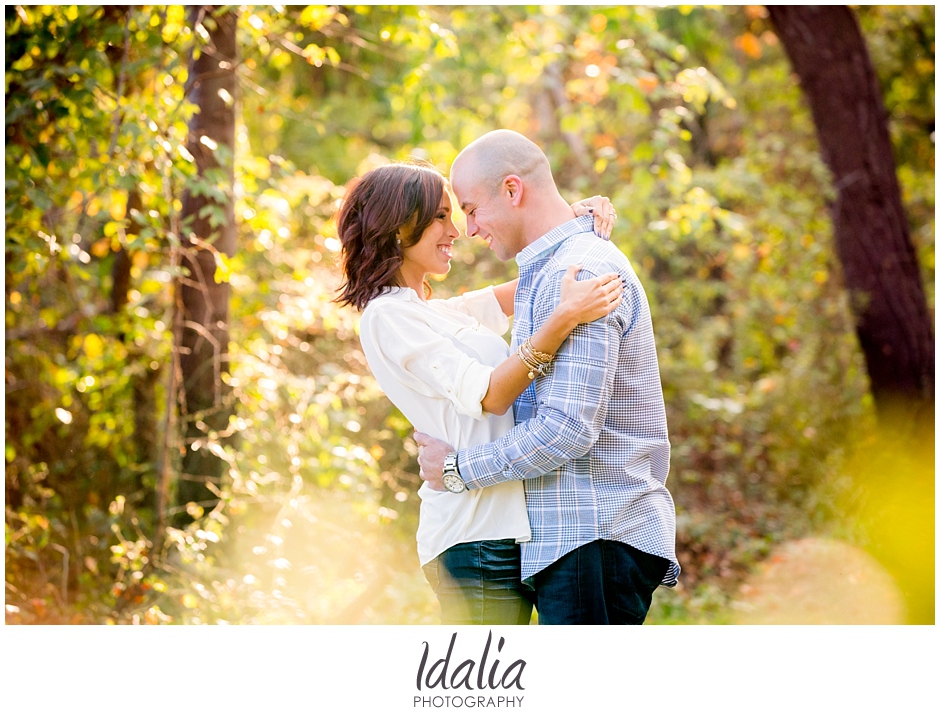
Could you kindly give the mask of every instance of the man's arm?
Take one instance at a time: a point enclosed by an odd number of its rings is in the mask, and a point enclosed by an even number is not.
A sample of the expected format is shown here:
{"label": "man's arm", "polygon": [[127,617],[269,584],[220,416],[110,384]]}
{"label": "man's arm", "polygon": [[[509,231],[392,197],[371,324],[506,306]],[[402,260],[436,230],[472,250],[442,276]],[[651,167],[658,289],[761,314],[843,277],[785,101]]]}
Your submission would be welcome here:
{"label": "man's arm", "polygon": [[[618,361],[621,335],[629,330],[639,311],[639,284],[634,277],[628,280],[621,306],[610,316],[578,327],[559,351],[550,374],[536,381],[537,409],[533,418],[516,425],[508,434],[496,441],[459,452],[458,465],[462,477],[471,489],[515,479],[536,477],[557,469],[568,460],[585,455],[596,442],[604,423],[615,369]],[[453,448],[421,433],[415,435],[423,477],[434,488],[438,488],[444,456]],[[560,273],[539,289],[534,310],[536,323],[542,320],[558,300]]]}

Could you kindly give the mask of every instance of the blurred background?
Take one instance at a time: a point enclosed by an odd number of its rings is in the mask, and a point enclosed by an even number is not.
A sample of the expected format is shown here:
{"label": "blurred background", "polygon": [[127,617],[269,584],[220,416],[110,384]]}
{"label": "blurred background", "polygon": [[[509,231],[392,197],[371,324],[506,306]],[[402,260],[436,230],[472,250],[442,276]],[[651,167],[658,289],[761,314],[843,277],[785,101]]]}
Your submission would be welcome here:
{"label": "blurred background", "polygon": [[[415,554],[419,481],[410,425],[384,397],[369,373],[357,337],[358,313],[331,302],[340,282],[334,216],[348,179],[386,161],[420,157],[446,173],[458,150],[489,129],[514,128],[543,146],[566,198],[608,195],[620,215],[612,239],[629,256],[650,297],[673,450],[668,484],[676,503],[680,585],[657,591],[648,623],[933,623],[935,569],[933,400],[935,55],[933,6],[864,6],[808,21],[759,6],[714,7],[6,6],[5,297],[5,618],[7,624],[435,624],[438,611]],[[474,240],[461,239],[447,280],[434,280],[435,295],[448,296],[515,277],[515,271]],[[811,56],[787,30],[843,22]],[[865,201],[844,177],[853,156],[881,181]],[[827,99],[867,116],[853,135],[850,119],[833,135]],[[862,105],[838,62],[871,71]],[[893,208],[892,228],[865,232]],[[867,276],[852,247],[875,264]]]}

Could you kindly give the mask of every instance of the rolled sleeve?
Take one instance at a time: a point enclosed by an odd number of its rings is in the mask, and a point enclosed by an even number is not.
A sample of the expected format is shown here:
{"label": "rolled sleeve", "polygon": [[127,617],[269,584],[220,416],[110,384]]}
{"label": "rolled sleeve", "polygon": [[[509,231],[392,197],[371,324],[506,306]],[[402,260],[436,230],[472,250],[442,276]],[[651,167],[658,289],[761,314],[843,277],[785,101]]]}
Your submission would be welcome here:
{"label": "rolled sleeve", "polygon": [[[410,388],[423,395],[441,397],[450,400],[459,414],[481,419],[486,416],[481,403],[488,389],[493,368],[483,364],[467,355],[445,334],[440,333],[413,308],[401,307],[395,300],[379,304],[364,314],[360,326],[375,347],[377,356],[393,369],[399,372]],[[394,324],[394,332],[389,332],[389,324]]]}
{"label": "rolled sleeve", "polygon": [[458,413],[464,415],[479,419],[483,418],[482,401],[488,390],[493,369],[474,360],[458,350],[444,337],[438,338],[427,338],[421,352],[416,353],[402,361],[402,369],[419,378],[427,378],[438,393],[452,401]]}

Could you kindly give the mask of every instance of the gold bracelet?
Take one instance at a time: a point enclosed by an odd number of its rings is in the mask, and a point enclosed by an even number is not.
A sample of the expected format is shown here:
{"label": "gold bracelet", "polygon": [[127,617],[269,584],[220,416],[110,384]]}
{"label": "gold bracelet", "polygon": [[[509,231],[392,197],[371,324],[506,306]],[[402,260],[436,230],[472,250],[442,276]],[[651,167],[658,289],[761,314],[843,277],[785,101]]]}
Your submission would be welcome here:
{"label": "gold bracelet", "polygon": [[531,338],[527,338],[522,345],[532,356],[536,361],[547,364],[553,360],[554,356],[550,354],[539,351],[534,348],[531,343]]}
{"label": "gold bracelet", "polygon": [[549,370],[548,366],[554,356],[534,349],[531,345],[529,338],[520,345],[517,355],[528,370],[528,376],[530,380],[534,380],[537,375],[540,376],[547,374]]}
{"label": "gold bracelet", "polygon": [[534,372],[537,368],[528,362],[520,349],[516,353],[519,358],[528,371],[528,376],[530,380],[534,380],[535,376]]}

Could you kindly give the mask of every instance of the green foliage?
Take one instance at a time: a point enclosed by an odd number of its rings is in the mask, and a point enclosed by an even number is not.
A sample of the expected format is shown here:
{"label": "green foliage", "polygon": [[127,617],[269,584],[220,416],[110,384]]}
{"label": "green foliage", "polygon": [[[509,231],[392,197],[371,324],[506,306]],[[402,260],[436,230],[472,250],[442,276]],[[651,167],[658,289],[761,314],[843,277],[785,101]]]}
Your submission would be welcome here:
{"label": "green foliage", "polygon": [[[613,238],[630,257],[651,299],[673,447],[670,487],[677,503],[681,586],[658,594],[650,621],[670,623],[726,622],[728,596],[747,570],[779,541],[829,527],[855,534],[837,514],[851,483],[841,472],[853,441],[871,430],[871,402],[832,244],[827,207],[833,191],[816,147],[811,119],[762,8],[519,6],[246,7],[239,11],[239,120],[234,160],[239,252],[217,256],[215,279],[231,283],[229,377],[236,412],[224,430],[181,442],[167,414],[172,354],[174,255],[184,189],[222,202],[227,198],[212,174],[197,179],[193,157],[186,148],[190,57],[204,42],[181,7],[15,6],[6,9],[6,520],[8,621],[148,623],[429,623],[436,615],[414,551],[418,480],[410,426],[377,389],[357,341],[357,313],[331,303],[339,280],[333,216],[347,179],[386,160],[420,156],[445,171],[460,147],[490,128],[514,128],[543,144],[565,196],[609,195],[620,216]],[[859,8],[886,101],[904,198],[932,309],[934,295],[933,8]],[[187,508],[196,522],[170,530],[157,551],[155,495],[162,460],[177,471],[181,446],[203,448],[227,463],[216,509]],[[433,285],[441,297],[513,277],[513,264],[501,264],[484,245],[461,239],[451,275]],[[219,204],[205,207],[211,222],[223,219]]]}

